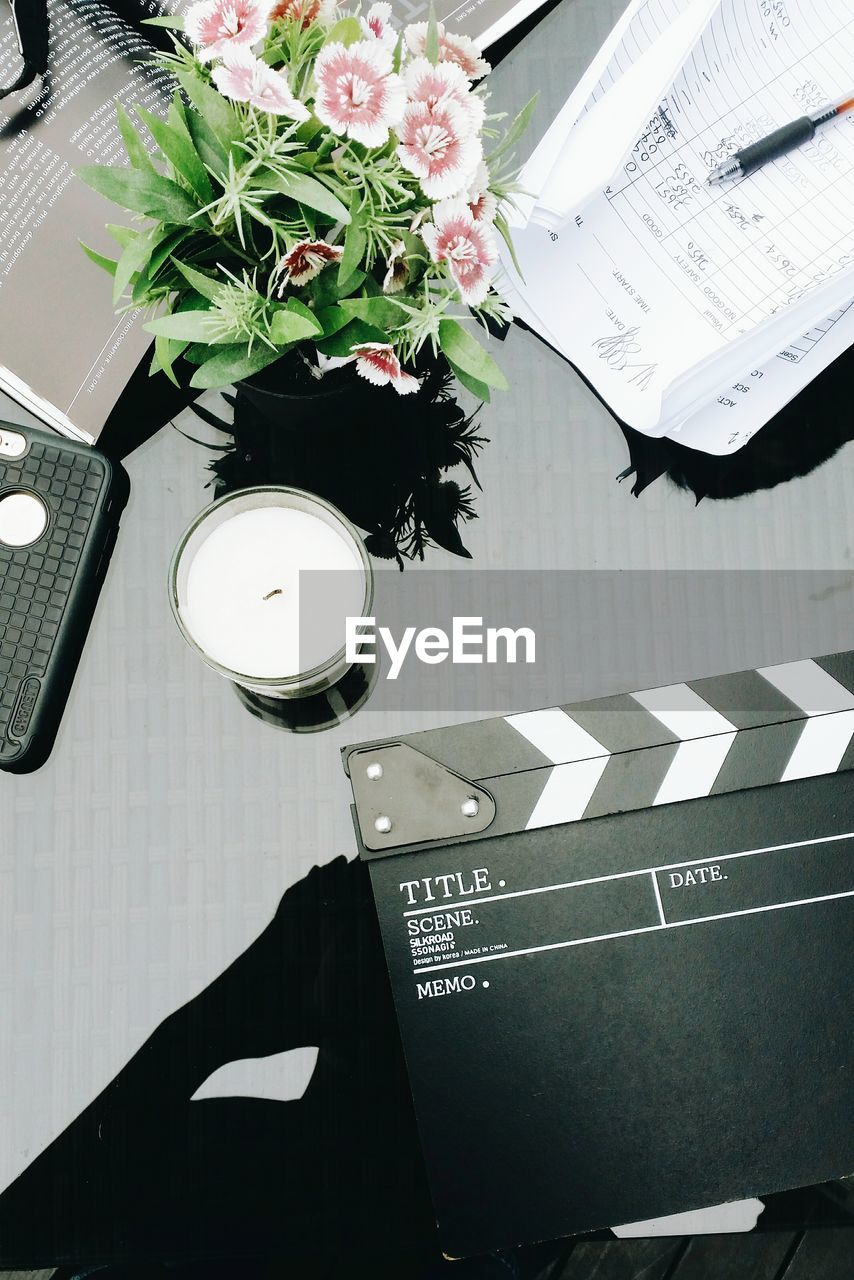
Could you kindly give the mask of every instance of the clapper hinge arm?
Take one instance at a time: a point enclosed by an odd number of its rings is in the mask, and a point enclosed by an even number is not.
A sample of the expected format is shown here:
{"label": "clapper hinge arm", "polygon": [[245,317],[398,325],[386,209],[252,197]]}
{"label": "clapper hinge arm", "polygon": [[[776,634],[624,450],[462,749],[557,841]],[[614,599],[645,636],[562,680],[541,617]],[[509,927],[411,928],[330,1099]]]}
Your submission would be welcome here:
{"label": "clapper hinge arm", "polygon": [[368,857],[395,853],[402,847],[460,838],[485,831],[495,819],[496,806],[492,795],[482,787],[406,743],[390,741],[365,748],[355,748],[345,754],[344,763],[352,785],[357,830]]}

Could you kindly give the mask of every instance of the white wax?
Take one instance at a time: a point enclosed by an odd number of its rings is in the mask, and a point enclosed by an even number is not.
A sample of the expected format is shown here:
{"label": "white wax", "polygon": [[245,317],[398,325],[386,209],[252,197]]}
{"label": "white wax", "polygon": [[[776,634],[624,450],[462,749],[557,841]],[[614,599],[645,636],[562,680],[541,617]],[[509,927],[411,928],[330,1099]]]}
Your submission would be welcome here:
{"label": "white wax", "polygon": [[[196,551],[187,576],[185,599],[179,603],[184,623],[201,649],[217,663],[238,674],[261,679],[296,676],[324,663],[344,646],[346,616],[359,616],[364,610],[365,568],[352,541],[317,515],[288,507],[260,506],[232,516],[212,530]],[[325,601],[319,626],[312,617],[300,620],[300,572],[337,571],[328,584],[332,607]],[[326,581],[315,577],[302,587],[315,602]]]}

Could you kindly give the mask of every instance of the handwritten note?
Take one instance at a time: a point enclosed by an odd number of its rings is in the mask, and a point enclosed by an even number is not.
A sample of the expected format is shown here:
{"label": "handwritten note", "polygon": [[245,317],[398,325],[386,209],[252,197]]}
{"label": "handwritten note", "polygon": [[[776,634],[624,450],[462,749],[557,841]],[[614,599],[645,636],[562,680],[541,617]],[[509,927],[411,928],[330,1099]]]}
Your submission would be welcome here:
{"label": "handwritten note", "polygon": [[[713,190],[704,185],[706,174],[719,160],[781,124],[848,93],[854,80],[854,12],[848,0],[722,0],[674,81],[662,87],[659,104],[607,185],[564,225],[555,225],[555,193],[568,191],[560,159],[572,150],[565,134],[540,147],[531,162],[541,193],[529,224],[515,236],[525,284],[515,290],[522,316],[574,362],[624,420],[654,435],[684,428],[724,394],[723,411],[750,404],[754,423],[760,402],[774,413],[772,386],[791,396],[809,379],[818,362],[843,338],[854,339],[854,317],[848,309],[854,290],[854,122],[849,116],[824,128],[812,142],[744,180]],[[587,84],[575,108],[594,119],[610,88],[672,22],[682,7],[676,0],[647,0],[632,6],[595,84]],[[721,429],[738,441],[746,427],[723,426],[724,414],[716,414]],[[782,378],[787,349],[794,371]],[[737,384],[750,390],[726,396]]]}

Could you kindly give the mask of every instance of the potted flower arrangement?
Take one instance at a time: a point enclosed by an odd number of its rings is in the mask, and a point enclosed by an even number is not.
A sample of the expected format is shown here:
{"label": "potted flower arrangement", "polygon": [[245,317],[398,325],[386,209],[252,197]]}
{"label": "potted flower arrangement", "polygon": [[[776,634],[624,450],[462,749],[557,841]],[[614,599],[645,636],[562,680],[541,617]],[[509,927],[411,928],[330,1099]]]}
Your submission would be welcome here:
{"label": "potted flower arrangement", "polygon": [[122,253],[113,261],[86,250],[113,275],[116,304],[149,309],[146,327],[154,336],[153,369],[175,380],[178,357],[193,366],[192,387],[215,388],[280,372],[279,386],[318,385],[328,369],[347,367],[347,376],[406,395],[418,392],[427,362],[444,360],[462,384],[482,401],[507,383],[474,330],[509,320],[508,308],[492,286],[500,235],[510,244],[505,204],[513,195],[512,149],[527,124],[533,102],[504,130],[490,114],[482,80],[489,68],[474,44],[432,20],[394,31],[387,2],[341,17],[332,0],[200,0],[179,19],[157,19],[183,32],[160,60],[178,84],[165,118],[137,107],[138,124],[118,109],[129,167],[89,166],[80,176],[100,193],[141,217],[133,227],[112,227]]}

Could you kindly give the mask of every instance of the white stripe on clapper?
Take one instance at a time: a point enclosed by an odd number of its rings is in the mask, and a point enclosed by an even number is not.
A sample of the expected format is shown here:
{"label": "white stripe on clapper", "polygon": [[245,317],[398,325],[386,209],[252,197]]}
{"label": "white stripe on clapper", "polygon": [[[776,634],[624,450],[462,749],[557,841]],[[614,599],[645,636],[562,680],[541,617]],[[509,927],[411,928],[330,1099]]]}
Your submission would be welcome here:
{"label": "white stripe on clapper", "polygon": [[640,692],[631,696],[682,742],[676,753],[653,801],[655,806],[709,795],[737,733],[736,727],[684,683]]}
{"label": "white stripe on clapper", "polygon": [[509,716],[506,721],[555,765],[526,825],[528,829],[575,821],[582,817],[604,771],[611,753],[560,707]]}
{"label": "white stripe on clapper", "polygon": [[775,666],[759,668],[758,673],[786,697],[809,716],[845,711],[854,709],[854,692],[847,689],[813,660],[803,660]]}
{"label": "white stripe on clapper", "polygon": [[854,694],[811,659],[758,669],[761,675],[808,716],[781,778],[783,782],[831,773],[837,770],[854,735]]}
{"label": "white stripe on clapper", "polygon": [[552,769],[548,780],[526,825],[526,830],[580,820],[583,816],[608,763],[609,756],[559,765]]}
{"label": "white stripe on clapper", "polygon": [[505,720],[554,764],[562,764],[608,755],[609,751],[559,707],[507,716]]}

